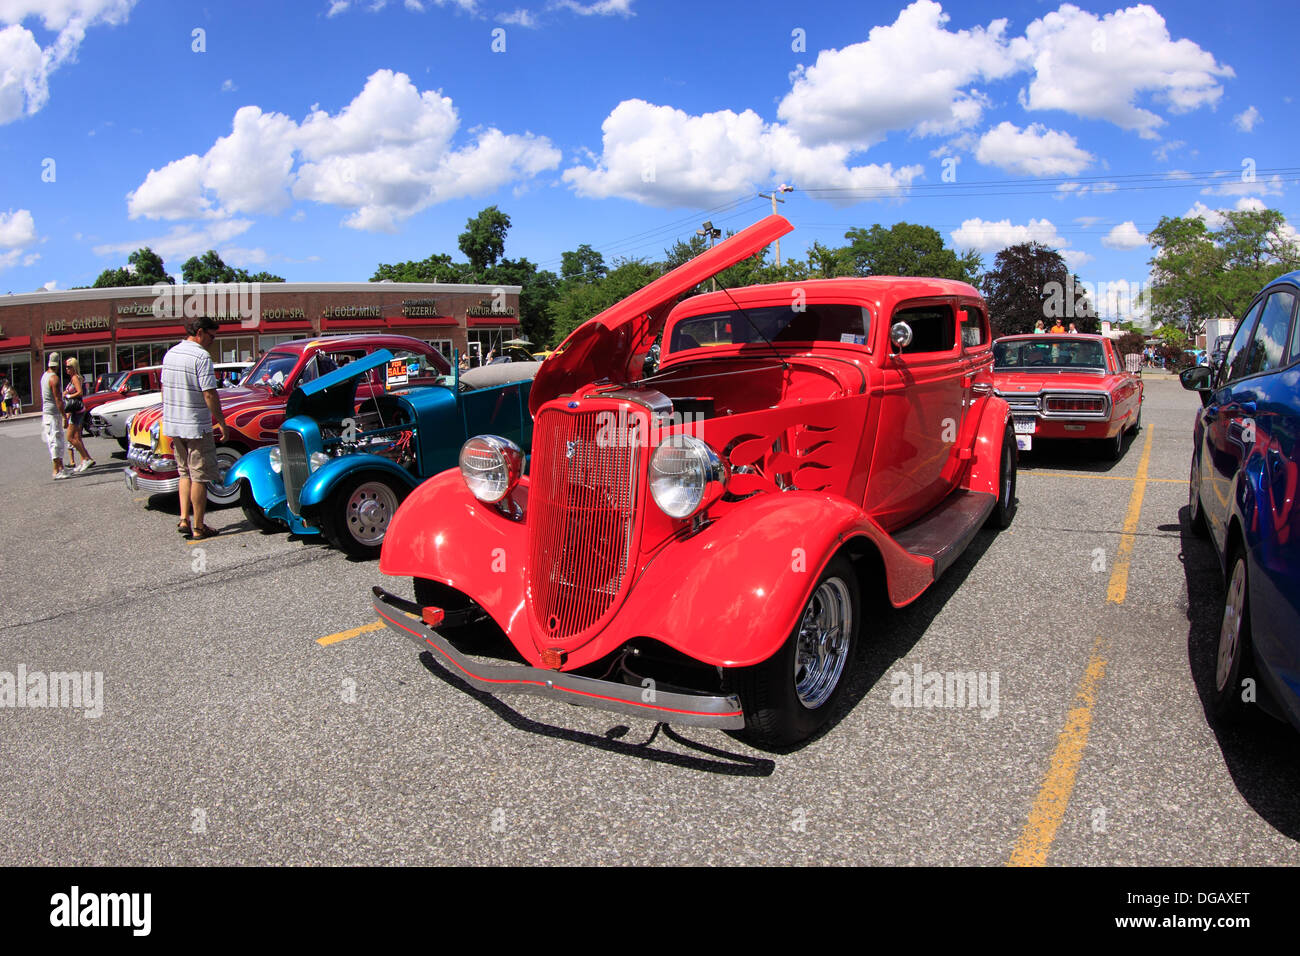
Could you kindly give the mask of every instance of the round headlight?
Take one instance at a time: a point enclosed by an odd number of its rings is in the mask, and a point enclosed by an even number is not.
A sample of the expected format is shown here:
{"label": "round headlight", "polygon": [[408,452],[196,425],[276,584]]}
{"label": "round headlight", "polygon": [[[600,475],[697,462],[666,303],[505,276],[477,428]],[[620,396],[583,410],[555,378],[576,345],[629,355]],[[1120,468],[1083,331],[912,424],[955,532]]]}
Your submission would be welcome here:
{"label": "round headlight", "polygon": [[469,490],[482,502],[494,504],[505,498],[517,483],[523,471],[524,454],[519,447],[507,439],[496,436],[489,435],[472,438],[463,445],[459,458],[460,469]]}
{"label": "round headlight", "polygon": [[278,474],[281,473],[282,465],[281,453],[279,447],[271,447],[268,459],[272,471]]}
{"label": "round headlight", "polygon": [[315,471],[330,460],[330,456],[325,451],[316,451],[311,454],[309,458],[310,471]]}
{"label": "round headlight", "polygon": [[149,428],[149,434],[153,445],[155,449],[159,442],[160,436],[160,425],[156,423]]}
{"label": "round headlight", "polygon": [[651,493],[658,507],[671,517],[681,519],[690,517],[709,505],[722,494],[728,477],[727,466],[707,444],[698,438],[686,435],[672,435],[660,444],[651,457],[649,472]]}

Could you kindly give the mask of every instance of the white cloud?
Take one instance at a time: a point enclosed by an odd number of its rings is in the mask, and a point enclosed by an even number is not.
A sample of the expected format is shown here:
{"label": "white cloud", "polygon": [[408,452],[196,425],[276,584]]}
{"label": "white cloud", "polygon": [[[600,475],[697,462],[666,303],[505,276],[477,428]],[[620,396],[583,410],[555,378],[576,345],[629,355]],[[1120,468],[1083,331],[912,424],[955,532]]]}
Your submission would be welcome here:
{"label": "white cloud", "polygon": [[[51,74],[65,63],[73,61],[88,29],[99,24],[118,25],[126,21],[136,0],[0,0],[0,22],[7,25],[0,33],[0,125],[37,112],[45,105],[49,96],[48,81]],[[32,31],[20,24],[29,19],[39,18],[42,28],[56,34],[50,45],[43,48],[38,44]]]}
{"label": "white cloud", "polygon": [[[1187,145],[1185,141],[1181,140],[1174,140],[1163,143],[1152,151],[1152,155],[1161,162],[1166,162],[1171,154],[1183,148]],[[1195,150],[1192,155],[1196,155]]]}
{"label": "white cloud", "polygon": [[34,219],[31,212],[26,209],[16,209],[5,213],[0,211],[0,247],[8,248],[21,247],[28,245],[36,240],[36,233]]}
{"label": "white cloud", "polygon": [[585,4],[570,0],[559,0],[553,5],[557,8],[567,9],[577,14],[585,16],[598,15],[604,16],[617,15],[628,17],[636,15],[631,10],[633,0],[598,0],[594,2]]}
{"label": "white cloud", "polygon": [[1235,176],[1231,178],[1224,174],[1222,184],[1204,187],[1201,191],[1201,195],[1215,195],[1240,196],[1256,194],[1263,195],[1283,195],[1283,182],[1279,174],[1275,174],[1265,179],[1254,177]]}
{"label": "white cloud", "polygon": [[1126,221],[1113,227],[1101,241],[1103,245],[1109,248],[1121,250],[1130,250],[1146,245],[1148,241],[1147,237],[1139,232],[1134,222]]}
{"label": "white cloud", "polygon": [[1106,194],[1114,191],[1118,188],[1116,183],[1105,181],[1100,181],[1084,183],[1070,181],[1061,183],[1056,188],[1056,194],[1054,198],[1061,200],[1071,196],[1080,198],[1089,194]]}
{"label": "white cloud", "polygon": [[221,90],[223,92],[232,92],[238,89],[237,85],[231,79],[227,79],[222,83]]}
{"label": "white cloud", "polygon": [[1240,130],[1244,132],[1251,132],[1260,119],[1260,114],[1256,107],[1251,105],[1244,111],[1234,116],[1233,121],[1234,125]]}
{"label": "white cloud", "polygon": [[1166,104],[1171,113],[1181,113],[1217,104],[1223,93],[1220,78],[1236,76],[1231,67],[1217,63],[1213,55],[1188,39],[1173,40],[1161,15],[1152,7],[1143,3],[1099,17],[1068,3],[1028,25],[1025,35],[1035,76],[1021,95],[1022,106],[1031,110],[1061,109],[1086,118],[1104,119],[1146,138],[1157,138],[1156,130],[1166,122],[1162,116],[1137,101],[1154,99]]}
{"label": "white cloud", "polygon": [[332,18],[348,10],[350,6],[349,0],[333,0],[330,5],[326,14],[326,18]]}
{"label": "white cloud", "polygon": [[[602,123],[603,147],[600,157],[590,157],[591,166],[579,165],[567,169],[562,176],[582,196],[593,198],[621,197],[660,207],[712,205],[780,178],[815,182],[820,186],[850,190],[874,190],[885,196],[900,196],[923,169],[919,166],[893,167],[889,164],[848,167],[849,148],[835,144],[807,147],[793,130],[780,124],[766,124],[752,109],[738,113],[728,110],[697,115],[640,100],[623,100]],[[861,198],[846,196],[845,203]]]}
{"label": "white cloud", "polygon": [[46,282],[42,285],[42,289],[46,291],[56,291],[58,284],[58,280],[51,280]]}
{"label": "white cloud", "polygon": [[1031,124],[1023,131],[1011,123],[1004,121],[980,137],[974,156],[982,163],[1000,168],[1006,171],[1038,176],[1069,175],[1077,174],[1091,164],[1094,158],[1090,153],[1078,147],[1075,138],[1064,132],[1048,129],[1040,124]]}
{"label": "white cloud", "polygon": [[344,223],[354,228],[391,231],[402,221],[435,203],[486,193],[515,180],[528,179],[559,165],[561,156],[544,137],[503,133],[491,127],[475,129],[473,142],[457,148],[451,143],[461,123],[451,99],[436,91],[418,91],[407,75],[381,69],[370,76],[361,92],[335,115],[315,107],[300,125],[281,113],[265,113],[257,106],[244,106],[235,113],[231,134],[218,140],[203,156],[189,155],[151,172],[127,200],[130,216],[163,219],[226,218],[236,214],[279,213],[296,197],[350,209]]}
{"label": "white cloud", "polygon": [[528,10],[523,7],[510,12],[496,15],[496,21],[507,25],[514,25],[532,29],[538,27],[538,22],[535,16]]}
{"label": "white cloud", "polygon": [[917,135],[949,134],[974,126],[981,118],[989,99],[969,84],[977,80],[997,79],[1012,74],[1018,62],[1004,37],[1006,20],[995,20],[986,28],[950,31],[944,27],[949,18],[934,0],[918,0],[900,12],[893,25],[873,27],[866,41],[819,53],[815,65],[796,68],[792,89],[779,104],[778,115],[808,144],[839,142],[863,149],[882,140],[890,130],[907,130]]}
{"label": "white cloud", "polygon": [[950,233],[956,248],[971,249],[984,253],[995,253],[1009,246],[1030,242],[1036,242],[1056,249],[1073,269],[1093,259],[1092,255],[1081,250],[1070,249],[1068,240],[1060,236],[1055,225],[1048,219],[1031,219],[1024,225],[1013,224],[1009,219],[994,221],[972,218],[963,221],[960,227]]}
{"label": "white cloud", "polygon": [[94,255],[125,255],[147,245],[165,259],[185,259],[226,242],[247,231],[254,224],[249,219],[231,219],[212,223],[197,228],[190,225],[175,226],[168,233],[158,236],[133,239],[115,243],[100,244],[93,247]]}

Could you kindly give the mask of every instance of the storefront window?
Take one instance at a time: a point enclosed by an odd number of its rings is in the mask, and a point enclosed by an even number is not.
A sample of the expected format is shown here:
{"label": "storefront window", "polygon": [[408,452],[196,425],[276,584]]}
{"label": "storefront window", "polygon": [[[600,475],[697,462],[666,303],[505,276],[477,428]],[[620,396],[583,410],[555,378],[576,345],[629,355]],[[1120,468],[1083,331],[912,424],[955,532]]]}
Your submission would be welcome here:
{"label": "storefront window", "polygon": [[17,392],[25,409],[33,403],[33,386],[29,353],[22,352],[9,355],[0,355],[0,374],[11,383]]}
{"label": "storefront window", "polygon": [[261,353],[269,351],[279,344],[307,337],[303,333],[297,334],[263,334],[259,336],[258,347]]}
{"label": "storefront window", "polygon": [[254,360],[256,354],[254,336],[224,336],[218,339],[219,357],[219,362],[241,362]]}
{"label": "storefront window", "polygon": [[107,346],[102,347],[86,348],[49,349],[44,352],[43,359],[47,364],[51,352],[57,351],[61,357],[60,368],[60,377],[64,378],[63,366],[68,358],[76,358],[80,371],[88,386],[92,385],[99,377],[110,372],[110,361],[111,349]]}
{"label": "storefront window", "polygon": [[164,355],[177,342],[173,341],[151,342],[127,345],[119,345],[116,350],[117,366],[117,371],[126,371],[156,365],[161,365]]}

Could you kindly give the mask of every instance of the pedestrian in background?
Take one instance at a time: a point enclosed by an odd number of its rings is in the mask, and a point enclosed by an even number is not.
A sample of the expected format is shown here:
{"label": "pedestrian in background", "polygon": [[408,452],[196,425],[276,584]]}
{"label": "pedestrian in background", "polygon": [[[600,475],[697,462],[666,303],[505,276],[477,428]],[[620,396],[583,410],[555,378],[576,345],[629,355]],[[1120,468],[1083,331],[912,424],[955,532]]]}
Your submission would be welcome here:
{"label": "pedestrian in background", "polygon": [[67,478],[69,472],[65,471],[63,457],[66,450],[66,441],[63,426],[64,408],[59,376],[57,370],[59,366],[59,352],[52,352],[49,357],[46,370],[41,379],[40,388],[42,415],[42,436],[51,456],[53,467],[52,478],[57,479]]}
{"label": "pedestrian in background", "polygon": [[180,520],[177,529],[194,540],[209,538],[219,533],[205,525],[208,483],[221,480],[216,457],[214,435],[225,441],[225,422],[217,390],[217,381],[208,349],[215,340],[216,320],[205,316],[188,319],[185,325],[187,338],[169,350],[164,357],[161,375],[163,408],[162,432],[171,438],[179,477]]}
{"label": "pedestrian in background", "polygon": [[1033,331],[1036,334],[1045,333],[1044,321],[1040,319],[1035,324]]}
{"label": "pedestrian in background", "polygon": [[[74,357],[69,357],[65,364],[68,382],[64,390],[64,409],[67,420],[66,435],[68,444],[72,452],[74,471],[78,474],[97,464],[86,449],[82,435],[82,429],[86,413],[83,400],[86,394],[85,381],[79,370],[78,360]],[[82,460],[80,465],[76,464],[76,453],[80,453]]]}

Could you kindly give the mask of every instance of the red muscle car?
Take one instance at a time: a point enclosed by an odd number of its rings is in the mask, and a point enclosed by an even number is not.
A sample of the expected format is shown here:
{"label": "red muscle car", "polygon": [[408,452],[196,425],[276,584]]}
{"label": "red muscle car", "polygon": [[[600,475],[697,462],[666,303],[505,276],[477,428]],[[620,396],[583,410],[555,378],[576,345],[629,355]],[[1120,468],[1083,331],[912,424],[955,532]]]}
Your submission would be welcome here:
{"label": "red muscle car", "polygon": [[1019,450],[1029,452],[1037,439],[1092,439],[1098,443],[1106,456],[1114,461],[1123,455],[1125,433],[1135,433],[1140,427],[1143,386],[1140,376],[1128,371],[1112,340],[1099,335],[1038,333],[1000,337],[993,345],[995,390],[1011,406]]}
{"label": "red muscle car", "polygon": [[[856,646],[878,623],[862,594],[883,592],[896,607],[916,600],[987,524],[1005,528],[1015,509],[1016,449],[1008,406],[994,394],[987,308],[978,290],[962,282],[924,278],[846,278],[748,287],[677,299],[721,270],[753,254],[792,228],[784,218],[772,215],[679,267],[581,325],[540,368],[530,398],[535,427],[527,477],[523,452],[500,436],[473,437],[462,448],[459,467],[424,481],[396,512],[383,543],[380,571],[414,579],[415,602],[375,588],[372,602],[384,621],[471,685],[495,694],[529,693],[663,721],[743,730],[761,746],[785,746],[807,740],[834,713],[856,663]],[[523,664],[485,664],[461,651],[489,619],[504,632]]]}
{"label": "red muscle car", "polygon": [[[266,354],[244,375],[238,387],[218,389],[227,428],[225,438],[218,443],[217,456],[222,478],[238,458],[254,448],[276,443],[289,396],[299,385],[378,349],[388,349],[400,358],[416,357],[420,371],[430,384],[451,370],[448,362],[430,343],[407,336],[387,334],[361,334],[297,340],[278,345]],[[163,493],[177,490],[179,480],[169,438],[161,432],[162,404],[139,411],[131,421],[128,454],[129,466],[124,471],[127,486],[132,492]],[[369,375],[356,389],[358,406],[386,388],[383,369]],[[230,504],[239,500],[240,485],[209,484],[208,500],[215,505]],[[404,385],[421,385],[421,378],[403,381]]]}

